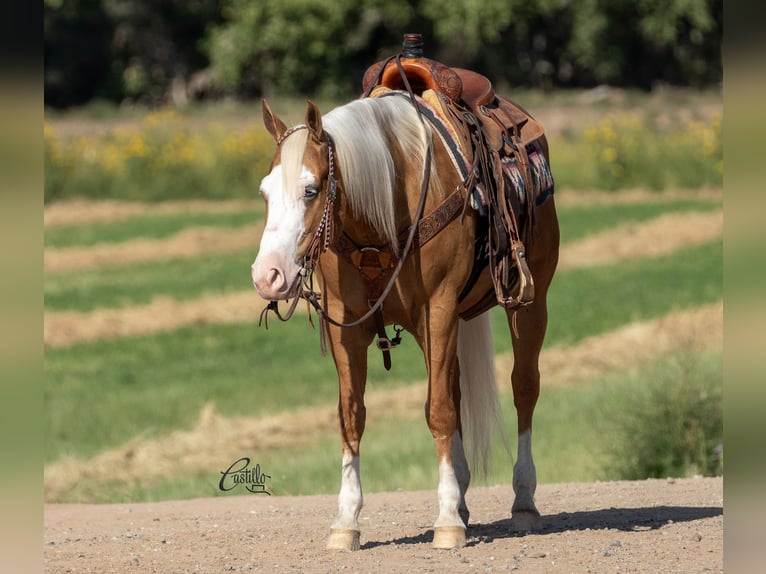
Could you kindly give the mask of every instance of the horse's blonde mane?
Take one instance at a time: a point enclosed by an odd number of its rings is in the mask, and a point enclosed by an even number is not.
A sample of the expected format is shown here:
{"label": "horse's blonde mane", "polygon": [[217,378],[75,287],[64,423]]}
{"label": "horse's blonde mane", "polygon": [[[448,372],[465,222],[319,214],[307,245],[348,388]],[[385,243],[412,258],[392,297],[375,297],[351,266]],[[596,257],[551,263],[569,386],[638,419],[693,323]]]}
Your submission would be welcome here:
{"label": "horse's blonde mane", "polygon": [[324,129],[331,135],[335,144],[337,161],[343,178],[345,192],[353,215],[364,219],[387,240],[394,251],[398,253],[398,232],[395,219],[394,192],[397,180],[404,176],[397,171],[389,146],[396,145],[400,147],[404,156],[412,161],[415,169],[421,172],[431,131],[425,131],[411,103],[407,99],[399,97],[359,99],[334,109],[323,118]]}

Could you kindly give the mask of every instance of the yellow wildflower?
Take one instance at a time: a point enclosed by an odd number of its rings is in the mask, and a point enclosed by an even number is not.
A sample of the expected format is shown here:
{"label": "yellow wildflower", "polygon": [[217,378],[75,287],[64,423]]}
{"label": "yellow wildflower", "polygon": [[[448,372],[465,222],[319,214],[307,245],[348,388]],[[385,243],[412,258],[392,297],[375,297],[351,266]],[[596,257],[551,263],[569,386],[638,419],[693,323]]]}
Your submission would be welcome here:
{"label": "yellow wildflower", "polygon": [[617,150],[612,147],[608,147],[603,149],[601,155],[601,160],[606,163],[610,163],[614,162],[617,158]]}
{"label": "yellow wildflower", "polygon": [[150,152],[150,149],[142,135],[138,134],[133,134],[129,139],[126,146],[126,151],[128,155],[132,157],[143,158],[148,156]]}

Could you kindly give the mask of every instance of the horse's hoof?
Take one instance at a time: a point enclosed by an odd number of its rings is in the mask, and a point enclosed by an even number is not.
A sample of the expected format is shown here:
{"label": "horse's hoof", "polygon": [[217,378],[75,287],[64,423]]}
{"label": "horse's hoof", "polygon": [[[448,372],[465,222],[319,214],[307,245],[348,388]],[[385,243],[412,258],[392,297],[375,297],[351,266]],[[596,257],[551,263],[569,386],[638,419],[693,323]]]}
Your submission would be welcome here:
{"label": "horse's hoof", "polygon": [[356,530],[342,529],[331,529],[330,535],[327,542],[326,548],[330,550],[334,550],[355,551],[360,549],[360,532]]}
{"label": "horse's hoof", "polygon": [[433,548],[442,549],[453,549],[463,547],[466,543],[465,528],[458,526],[443,526],[434,528]]}
{"label": "horse's hoof", "polygon": [[542,521],[539,512],[535,511],[521,510],[513,511],[509,529],[516,532],[532,532],[542,530]]}

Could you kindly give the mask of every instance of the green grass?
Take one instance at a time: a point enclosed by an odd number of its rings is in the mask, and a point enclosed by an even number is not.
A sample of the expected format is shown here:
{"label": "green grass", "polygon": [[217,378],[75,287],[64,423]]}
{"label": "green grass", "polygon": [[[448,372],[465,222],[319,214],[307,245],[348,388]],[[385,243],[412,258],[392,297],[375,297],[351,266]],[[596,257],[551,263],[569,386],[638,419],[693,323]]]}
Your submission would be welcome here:
{"label": "green grass", "polygon": [[[86,456],[122,443],[140,433],[158,433],[191,424],[205,401],[213,401],[223,414],[263,414],[311,404],[331,403],[336,400],[336,376],[331,358],[320,358],[317,333],[306,326],[304,318],[297,316],[287,323],[273,323],[269,332],[252,324],[195,326],[168,333],[83,344],[71,348],[46,351],[46,460],[50,461],[65,453]],[[635,260],[601,268],[568,271],[558,275],[550,295],[550,317],[547,344],[572,344],[588,336],[608,331],[633,320],[655,318],[677,308],[688,308],[718,300],[721,296],[721,241],[654,259]],[[423,357],[410,336],[405,336],[403,345],[394,351],[394,368],[389,374],[383,371],[378,353],[371,349],[370,372],[371,389],[380,382],[408,382],[424,378]],[[498,352],[510,351],[511,343],[503,312],[494,312],[495,345]]]}
{"label": "green grass", "polygon": [[[223,416],[257,416],[305,406],[336,404],[337,380],[331,357],[321,357],[317,332],[308,327],[304,316],[297,315],[288,323],[271,322],[269,331],[255,326],[256,317],[242,318],[247,323],[224,325],[194,325],[172,332],[79,344],[69,348],[45,350],[45,464],[67,455],[85,459],[137,437],[151,439],[176,429],[193,427],[204,404],[211,401]],[[549,296],[550,315],[546,345],[574,344],[586,337],[610,331],[632,321],[654,319],[676,309],[687,309],[720,300],[722,293],[722,242],[718,240],[656,258],[638,259],[590,269],[574,269],[556,274]],[[535,452],[540,482],[606,479],[621,477],[614,453],[630,447],[616,442],[630,413],[617,407],[640,402],[632,391],[660,378],[667,368],[666,359],[576,386],[544,388],[535,421]],[[157,295],[181,300],[250,289],[249,266],[257,253],[257,237],[251,250],[158,262],[46,275],[45,310],[89,310],[150,302]],[[370,420],[365,436],[362,469],[365,491],[434,488],[437,478],[432,439],[423,418]],[[268,483],[274,494],[336,493],[339,474],[339,440],[334,428],[317,433],[308,448],[246,453],[273,477]],[[137,237],[162,238],[192,226],[207,225],[233,227],[252,223],[261,214],[246,211],[236,214],[142,216],[108,225],[87,224],[47,230],[46,243],[60,247],[124,241]],[[81,483],[63,500],[99,502],[218,496],[218,473],[234,461],[224,460],[201,475],[183,473],[147,483]],[[564,243],[625,223],[645,221],[665,213],[719,210],[721,201],[677,200],[625,205],[560,206],[558,210]],[[422,353],[407,333],[403,345],[394,351],[392,372],[384,371],[378,350],[369,350],[369,391],[425,380]],[[503,311],[492,310],[496,352],[510,352],[511,340]],[[693,362],[707,380],[720,380],[720,353],[699,355]],[[500,455],[486,480],[475,484],[510,483],[512,461]],[[510,393],[502,395],[508,429],[516,427]]]}
{"label": "green grass", "polygon": [[[629,438],[640,440],[640,432],[627,435],[626,417],[635,411],[632,402],[641,390],[653,386],[657,380],[673,382],[674,365],[691,359],[693,377],[710,381],[711,386],[721,388],[722,352],[693,353],[688,350],[656,358],[655,362],[638,366],[627,372],[611,372],[594,381],[586,381],[576,386],[544,388],[535,415],[533,447],[539,482],[545,483],[623,479],[616,465],[629,459],[634,449]],[[406,490],[435,489],[438,478],[433,442],[423,418],[372,419],[368,422],[362,445],[362,482],[365,492],[389,491],[401,488]],[[240,453],[260,465],[263,472],[271,476],[266,483],[272,493],[279,495],[327,494],[338,492],[340,471],[340,441],[336,432],[327,430],[316,434],[309,448],[290,448],[260,452],[255,444],[251,452]],[[83,482],[65,496],[65,501],[141,501],[246,494],[241,488],[223,495],[216,487],[221,472],[234,461],[222,460],[207,472],[195,474],[184,473],[156,480],[130,484],[120,483],[95,484]],[[515,413],[510,392],[503,392],[502,399],[505,422],[513,453],[510,457],[496,440],[489,474],[484,478],[474,477],[472,485],[510,484],[515,454]],[[711,436],[711,444],[721,439],[719,435]]]}
{"label": "green grass", "polygon": [[[675,252],[659,258],[639,259],[591,269],[574,269],[559,273],[554,278],[548,297],[549,319],[545,345],[573,344],[588,336],[612,330],[632,321],[656,318],[676,309],[685,309],[720,300],[722,293],[722,241],[713,242]],[[496,353],[510,351],[511,345],[505,312],[496,307],[492,312]]]}
{"label": "green grass", "polygon": [[[196,326],[157,335],[96,342],[47,351],[45,364],[46,460],[51,461],[64,454],[88,457],[106,448],[114,447],[137,435],[155,436],[171,429],[192,426],[205,402],[213,401],[222,414],[258,416],[304,406],[337,402],[337,379],[333,359],[321,356],[318,333],[307,325],[305,318],[298,316],[288,323],[273,322],[268,331],[253,324]],[[408,344],[396,350],[391,372],[383,370],[379,351],[371,347],[369,353],[370,389],[425,378],[425,369],[420,349],[408,337]]]}
{"label": "green grass", "polygon": [[157,239],[164,239],[187,228],[200,226],[226,228],[235,228],[253,224],[264,219],[264,208],[259,207],[232,213],[185,213],[136,216],[113,222],[53,227],[45,230],[45,247],[63,248],[77,246],[89,246],[108,243],[116,243],[138,238]]}
{"label": "green grass", "polygon": [[[45,230],[45,246],[60,248],[122,242],[138,238],[163,239],[190,227],[204,226],[209,227],[234,228],[253,224],[264,219],[264,209],[260,206],[233,213],[185,213],[137,216],[114,222],[54,227]],[[684,211],[711,211],[720,208],[720,202],[693,200],[680,200],[669,202],[652,202],[637,204],[613,204],[557,207],[563,241],[569,241],[610,228],[619,223],[642,222],[665,213]]]}
{"label": "green grass", "polygon": [[[258,238],[254,237],[252,250],[222,254],[204,255],[195,258],[137,264],[124,267],[97,268],[47,275],[45,282],[45,304],[47,310],[71,310],[86,311],[102,307],[118,307],[133,304],[148,303],[157,295],[183,300],[198,297],[204,293],[233,291],[252,288],[248,269],[257,253]],[[563,242],[575,240],[585,235],[614,227],[622,223],[644,221],[665,213],[685,211],[706,211],[720,208],[720,202],[690,201],[677,201],[627,205],[600,205],[558,208]],[[104,242],[109,241],[108,226],[79,226],[83,237],[88,236],[90,241]],[[151,224],[140,218],[135,226],[125,227],[141,234],[143,228],[150,228]],[[172,218],[173,226],[183,221]]]}
{"label": "green grass", "polygon": [[[67,310],[88,311],[98,308],[109,307],[113,308],[148,303],[156,296],[170,297],[179,300],[187,300],[211,293],[222,293],[253,289],[250,273],[250,267],[257,253],[257,238],[253,237],[253,250],[236,251],[218,254],[208,254],[189,259],[176,259],[107,268],[95,268],[59,274],[49,274],[45,281],[45,306],[47,310]],[[258,295],[253,290],[253,298]]]}
{"label": "green grass", "polygon": [[[708,212],[722,209],[721,201],[678,200],[667,202],[651,202],[632,204],[603,204],[575,206],[569,205],[556,207],[559,223],[562,243],[575,240],[607,230],[619,224],[644,222],[668,213],[693,212]],[[576,191],[571,191],[569,194],[576,195]]]}

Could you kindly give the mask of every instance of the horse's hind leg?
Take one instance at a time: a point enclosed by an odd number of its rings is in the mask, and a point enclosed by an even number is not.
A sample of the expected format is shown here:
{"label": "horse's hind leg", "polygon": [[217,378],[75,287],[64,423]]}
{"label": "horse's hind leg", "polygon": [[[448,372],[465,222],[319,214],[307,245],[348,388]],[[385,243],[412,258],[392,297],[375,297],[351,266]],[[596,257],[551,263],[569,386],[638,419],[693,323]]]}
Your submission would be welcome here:
{"label": "horse's hind leg", "polygon": [[518,421],[518,453],[513,475],[515,499],[512,509],[512,528],[521,531],[537,530],[541,527],[540,515],[534,503],[534,496],[537,483],[536,472],[532,454],[532,419],[540,389],[539,357],[547,327],[547,294],[557,265],[559,246],[559,231],[554,202],[552,198],[536,209],[537,222],[534,231],[532,258],[529,263],[535,279],[535,301],[527,307],[516,312],[514,329],[514,311],[507,312],[513,339],[514,363],[512,374],[512,385]]}
{"label": "horse's hind leg", "polygon": [[[540,514],[535,505],[534,498],[537,483],[536,472],[532,454],[532,419],[540,388],[540,378],[538,362],[547,323],[546,299],[542,297],[526,308],[517,312],[515,321],[518,337],[513,334],[514,364],[512,375],[512,385],[518,423],[518,451],[513,473],[513,484],[515,499],[512,508],[512,528],[521,531],[538,530],[541,526]],[[508,312],[509,323],[513,323],[513,312]]]}
{"label": "horse's hind leg", "polygon": [[327,543],[327,548],[335,550],[358,550],[360,546],[360,531],[358,519],[363,503],[363,498],[360,477],[359,451],[361,438],[365,427],[366,413],[364,398],[367,370],[367,348],[373,337],[360,328],[344,330],[331,326],[328,331],[339,380],[339,402],[338,406],[340,430],[343,446],[341,484],[338,500],[338,514],[331,527],[331,531]]}

